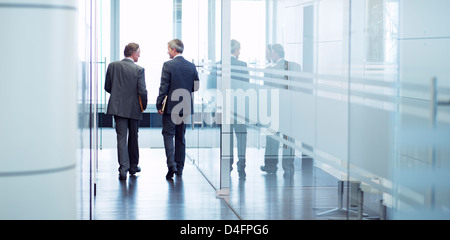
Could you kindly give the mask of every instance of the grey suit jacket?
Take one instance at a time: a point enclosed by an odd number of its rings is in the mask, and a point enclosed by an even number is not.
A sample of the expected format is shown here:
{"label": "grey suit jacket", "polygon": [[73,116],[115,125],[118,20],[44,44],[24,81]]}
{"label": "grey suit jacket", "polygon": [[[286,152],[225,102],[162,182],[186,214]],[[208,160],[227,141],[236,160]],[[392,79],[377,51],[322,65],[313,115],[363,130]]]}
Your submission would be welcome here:
{"label": "grey suit jacket", "polygon": [[[194,111],[193,106],[193,99],[188,99],[172,100],[172,95],[176,90],[180,89],[185,90],[191,95],[193,91],[197,91],[199,87],[198,83],[199,79],[197,70],[194,64],[186,60],[182,56],[178,56],[173,59],[168,61],[164,63],[161,76],[161,82],[159,90],[159,95],[156,102],[156,107],[158,110],[162,109],[163,101],[165,96],[167,95],[167,102],[164,110],[164,114],[171,114],[173,109],[176,105],[181,103],[190,104],[191,113],[192,115]],[[189,108],[189,104],[181,107],[184,110]],[[185,112],[181,111],[178,113],[182,113],[186,114]]]}
{"label": "grey suit jacket", "polygon": [[107,70],[105,82],[105,91],[111,94],[107,109],[107,114],[138,120],[142,120],[142,114],[139,99],[139,95],[141,98],[144,111],[147,106],[147,91],[145,81],[145,69],[137,65],[130,59],[122,59],[124,60],[110,63]]}

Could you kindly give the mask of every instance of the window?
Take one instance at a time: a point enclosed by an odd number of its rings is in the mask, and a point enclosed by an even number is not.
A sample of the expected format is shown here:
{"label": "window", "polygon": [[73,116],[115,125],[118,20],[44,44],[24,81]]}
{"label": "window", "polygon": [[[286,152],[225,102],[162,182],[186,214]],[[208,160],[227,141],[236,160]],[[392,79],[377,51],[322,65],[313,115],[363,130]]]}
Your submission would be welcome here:
{"label": "window", "polygon": [[120,1],[120,52],[123,59],[123,50],[126,45],[131,42],[135,42],[139,44],[141,49],[141,56],[137,64],[145,68],[146,80],[146,84],[148,92],[149,107],[155,103],[158,95],[162,67],[164,62],[170,59],[167,53],[167,42],[173,38],[173,1],[159,1],[137,0]]}

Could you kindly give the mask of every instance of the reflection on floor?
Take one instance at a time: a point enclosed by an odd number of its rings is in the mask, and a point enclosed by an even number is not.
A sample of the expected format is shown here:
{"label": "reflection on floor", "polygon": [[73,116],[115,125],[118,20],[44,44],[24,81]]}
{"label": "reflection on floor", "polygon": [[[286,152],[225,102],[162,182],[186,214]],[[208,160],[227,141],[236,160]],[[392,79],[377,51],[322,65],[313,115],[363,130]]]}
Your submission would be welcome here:
{"label": "reflection on floor", "polygon": [[242,219],[251,219],[300,220],[327,219],[328,217],[317,218],[314,208],[323,207],[337,207],[337,196],[336,179],[319,169],[313,167],[313,163],[312,159],[306,159],[295,158],[294,162],[295,170],[294,176],[290,178],[285,178],[280,160],[278,170],[276,174],[268,174],[260,170],[260,167],[263,163],[263,151],[254,150],[249,156],[254,156],[247,160],[246,172],[247,176],[245,180],[241,179],[235,171],[231,172],[232,182],[230,192],[230,204]]}
{"label": "reflection on floor", "polygon": [[[147,146],[160,144],[148,140],[159,142],[162,138],[159,131],[140,131],[140,164],[142,172],[124,182],[118,180],[117,172],[118,164],[114,140],[115,136],[114,130],[104,131],[103,140],[103,149],[99,151],[99,170],[94,212],[94,219],[225,219],[246,219],[250,220],[279,219],[327,219],[331,216],[318,217],[315,208],[336,208],[338,203],[337,186],[337,179],[319,169],[314,167],[312,159],[304,159],[296,158],[294,162],[295,172],[293,178],[284,178],[280,160],[277,174],[266,174],[260,170],[264,157],[264,149],[249,147],[247,151],[246,180],[239,179],[236,165],[231,173],[230,197],[222,199],[216,198],[216,193],[214,187],[218,188],[220,172],[219,167],[220,151],[216,148],[199,148],[187,150],[190,155],[186,160],[184,175],[181,179],[175,177],[173,182],[166,181],[165,176],[167,171],[164,152],[164,148],[151,148]],[[337,214],[331,217],[343,217]]]}
{"label": "reflection on floor", "polygon": [[173,181],[167,181],[165,177],[167,170],[165,159],[164,149],[158,149],[140,148],[140,165],[143,171],[124,181],[118,181],[118,166],[116,148],[99,150],[99,155],[97,193],[95,198],[94,219],[99,220],[132,220],[136,219],[157,220],[201,220],[206,219],[219,220],[238,219],[223,199],[216,199],[214,190],[198,171],[194,165],[187,160],[182,178],[174,177]]}
{"label": "reflection on floor", "polygon": [[[332,186],[316,186],[306,184],[312,179],[312,175],[298,167],[294,179],[284,179],[282,174],[265,174],[261,172],[248,171],[246,180],[239,179],[236,173],[232,172],[232,182],[229,200],[216,198],[215,191],[192,163],[187,160],[183,178],[174,177],[173,182],[165,179],[166,170],[163,149],[141,149],[141,162],[142,172],[133,177],[129,177],[126,181],[119,181],[117,177],[117,158],[115,149],[104,149],[99,152],[99,170],[97,186],[97,194],[95,198],[94,219],[100,220],[113,219],[160,219],[164,220],[183,219],[195,220],[204,219],[322,219],[315,216],[314,207],[335,207],[337,202],[336,187]],[[295,179],[302,179],[303,185],[295,184],[302,182]],[[226,200],[228,200],[233,210],[227,205]],[[302,159],[296,159],[296,166]],[[313,182],[309,184],[318,184]]]}

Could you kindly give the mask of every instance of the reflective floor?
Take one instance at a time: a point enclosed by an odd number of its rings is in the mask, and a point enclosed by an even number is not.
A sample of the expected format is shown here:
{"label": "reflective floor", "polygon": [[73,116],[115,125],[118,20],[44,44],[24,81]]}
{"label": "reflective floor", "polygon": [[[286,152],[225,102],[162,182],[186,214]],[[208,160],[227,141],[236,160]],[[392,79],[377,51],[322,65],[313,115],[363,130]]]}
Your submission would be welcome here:
{"label": "reflective floor", "polygon": [[173,181],[167,181],[165,177],[167,170],[165,163],[164,149],[140,148],[140,164],[142,171],[124,181],[118,181],[118,167],[116,149],[109,148],[99,151],[99,170],[94,212],[94,219],[99,220],[187,220],[233,220],[238,218],[224,200],[215,197],[215,191],[189,160],[186,163],[182,178],[174,177]]}
{"label": "reflective floor", "polygon": [[232,182],[230,194],[230,200],[231,204],[242,219],[254,219],[258,220],[262,219],[279,220],[309,220],[328,219],[316,216],[317,211],[313,210],[317,207],[329,207],[336,206],[337,200],[337,190],[335,186],[333,178],[325,173],[321,173],[316,169],[313,175],[312,159],[303,160],[296,157],[295,162],[295,175],[291,178],[284,178],[282,169],[278,170],[277,174],[266,174],[259,170],[259,164],[250,162],[247,165],[247,178],[244,180],[238,178],[236,173],[232,173]]}
{"label": "reflective floor", "polygon": [[167,170],[164,149],[160,147],[149,147],[161,145],[162,139],[159,130],[140,130],[140,164],[142,171],[124,181],[118,181],[118,171],[117,154],[115,146],[115,133],[113,129],[103,131],[103,145],[99,153],[97,189],[94,211],[94,219],[100,220],[115,219],[132,220],[136,219],[179,220],[217,220],[229,220],[237,219],[258,220],[287,219],[316,220],[332,218],[345,218],[345,214],[335,214],[331,216],[319,216],[315,209],[326,207],[333,208],[337,207],[338,198],[337,193],[337,179],[326,173],[314,167],[312,159],[295,159],[295,176],[290,179],[285,179],[280,166],[277,174],[266,174],[259,169],[262,162],[262,151],[257,149],[248,149],[247,176],[245,180],[240,179],[235,170],[231,173],[231,185],[229,198],[216,198],[216,191],[211,184],[215,185],[214,180],[209,182],[205,177],[212,177],[204,173],[205,165],[212,172],[220,172],[210,164],[216,160],[207,158],[206,152],[214,149],[204,149],[206,156],[200,148],[199,155],[203,155],[200,164],[200,170],[187,156],[185,169],[182,178],[174,177],[174,181],[167,181],[165,177]]}

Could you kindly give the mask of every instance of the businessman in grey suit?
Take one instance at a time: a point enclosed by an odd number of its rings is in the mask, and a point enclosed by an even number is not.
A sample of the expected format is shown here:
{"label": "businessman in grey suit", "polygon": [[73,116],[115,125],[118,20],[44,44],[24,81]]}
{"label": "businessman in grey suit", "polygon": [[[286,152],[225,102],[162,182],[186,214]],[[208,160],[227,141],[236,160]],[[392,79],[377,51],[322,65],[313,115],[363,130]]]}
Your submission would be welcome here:
{"label": "businessman in grey suit", "polygon": [[[168,53],[171,59],[163,64],[159,94],[157,98],[156,105],[158,113],[162,115],[162,121],[163,127],[162,132],[167,161],[168,172],[166,176],[166,180],[171,180],[174,174],[181,176],[183,171],[185,160],[185,135],[186,127],[185,123],[190,120],[190,117],[193,112],[193,105],[192,92],[198,90],[198,82],[199,80],[198,73],[194,64],[184,59],[182,55],[184,48],[184,44],[180,39],[175,39],[168,42]],[[167,95],[165,105],[163,102]]]}
{"label": "businessman in grey suit", "polygon": [[142,112],[147,108],[147,91],[145,81],[145,69],[135,64],[138,60],[140,56],[140,49],[138,44],[134,43],[130,43],[125,48],[124,53],[125,57],[123,60],[110,63],[107,70],[105,84],[105,88],[106,92],[111,93],[110,98],[108,103],[107,114],[113,115],[116,125],[118,157],[119,167],[119,180],[127,180],[127,171],[132,175],[142,170],[138,165],[139,161],[138,131],[140,120],[142,120]]}

